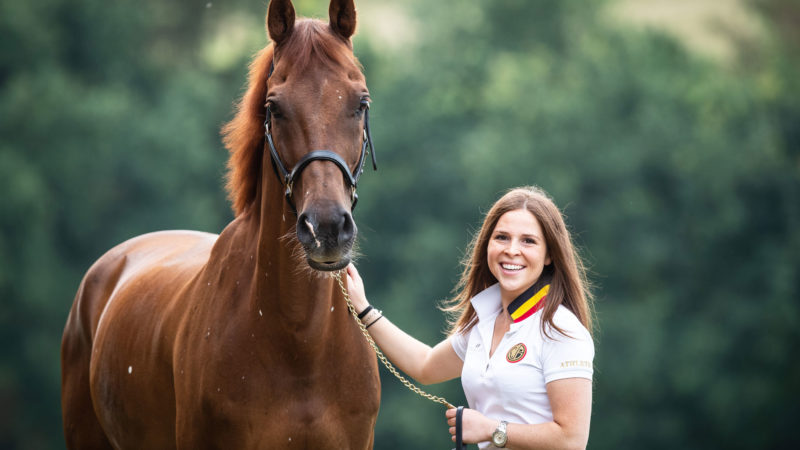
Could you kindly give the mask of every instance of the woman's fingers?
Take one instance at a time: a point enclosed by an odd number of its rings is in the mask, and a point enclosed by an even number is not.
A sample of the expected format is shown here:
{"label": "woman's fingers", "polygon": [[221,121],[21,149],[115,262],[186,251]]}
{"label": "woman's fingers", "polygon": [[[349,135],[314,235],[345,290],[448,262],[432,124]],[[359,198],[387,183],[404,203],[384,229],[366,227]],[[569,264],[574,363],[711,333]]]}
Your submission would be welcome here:
{"label": "woman's fingers", "polygon": [[455,426],[456,422],[456,415],[457,409],[452,408],[445,411],[445,415],[447,419],[447,424],[449,425],[448,432],[452,435],[451,440],[455,443],[455,436],[456,430]]}
{"label": "woman's fingers", "polygon": [[360,278],[358,272],[353,263],[349,263],[347,267],[346,272],[347,273],[348,285],[351,286],[356,283],[360,283]]}
{"label": "woman's fingers", "polygon": [[354,279],[360,278],[359,274],[354,264],[352,262],[348,264],[347,269],[347,273],[348,277],[350,277]]}

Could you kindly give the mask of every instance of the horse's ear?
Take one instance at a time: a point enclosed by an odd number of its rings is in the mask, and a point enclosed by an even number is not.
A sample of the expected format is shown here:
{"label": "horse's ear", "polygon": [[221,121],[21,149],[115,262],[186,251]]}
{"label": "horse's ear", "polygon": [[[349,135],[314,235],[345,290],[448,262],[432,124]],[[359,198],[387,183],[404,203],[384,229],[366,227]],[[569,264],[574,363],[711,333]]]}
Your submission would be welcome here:
{"label": "horse's ear", "polygon": [[354,0],[331,0],[329,11],[330,25],[333,30],[347,41],[354,33],[356,26],[356,13]]}
{"label": "horse's ear", "polygon": [[275,45],[279,45],[291,35],[294,26],[295,18],[295,11],[293,6],[291,0],[270,0],[267,16],[267,30],[271,40]]}

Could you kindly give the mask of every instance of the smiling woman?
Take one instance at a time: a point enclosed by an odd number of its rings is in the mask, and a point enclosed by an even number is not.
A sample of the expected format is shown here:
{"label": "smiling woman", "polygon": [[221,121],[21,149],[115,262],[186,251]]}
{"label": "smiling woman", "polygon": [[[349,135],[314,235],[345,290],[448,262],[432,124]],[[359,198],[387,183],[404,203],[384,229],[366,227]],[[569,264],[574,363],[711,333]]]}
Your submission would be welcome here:
{"label": "smiling woman", "polygon": [[[594,347],[591,335],[592,323],[591,298],[581,261],[576,254],[560,211],[543,190],[533,187],[522,187],[510,191],[495,203],[486,216],[479,232],[472,241],[456,296],[447,310],[456,315],[449,337],[432,348],[409,336],[368,305],[360,277],[354,266],[348,267],[350,294],[372,336],[387,356],[403,371],[423,384],[443,382],[460,376],[471,409],[464,410],[461,424],[463,443],[478,443],[481,448],[513,447],[517,449],[550,447],[584,448],[588,441],[591,408]],[[445,412],[449,430],[458,446],[456,408]]]}

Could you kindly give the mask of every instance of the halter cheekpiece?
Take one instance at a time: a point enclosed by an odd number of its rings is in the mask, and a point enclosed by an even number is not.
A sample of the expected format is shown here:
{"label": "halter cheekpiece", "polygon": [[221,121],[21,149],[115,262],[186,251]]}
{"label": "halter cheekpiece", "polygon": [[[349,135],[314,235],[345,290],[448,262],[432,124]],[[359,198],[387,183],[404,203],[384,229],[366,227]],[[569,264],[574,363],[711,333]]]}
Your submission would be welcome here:
{"label": "halter cheekpiece", "polygon": [[[282,162],[275,146],[271,131],[271,112],[269,104],[267,107],[264,125],[265,129],[265,140],[270,152],[272,164],[276,174],[284,186],[286,200],[296,214],[297,212],[293,199],[293,184],[300,176],[303,170],[313,161],[331,161],[340,169],[351,189],[351,211],[355,208],[358,198],[356,191],[358,180],[363,172],[363,167],[368,146],[372,161],[373,169],[377,171],[376,159],[369,126],[369,103],[365,103],[366,107],[364,111],[364,125],[363,140],[360,157],[352,173],[348,166],[341,156],[330,150],[314,150],[304,155],[289,172]],[[274,70],[274,60],[267,77],[270,78]]]}

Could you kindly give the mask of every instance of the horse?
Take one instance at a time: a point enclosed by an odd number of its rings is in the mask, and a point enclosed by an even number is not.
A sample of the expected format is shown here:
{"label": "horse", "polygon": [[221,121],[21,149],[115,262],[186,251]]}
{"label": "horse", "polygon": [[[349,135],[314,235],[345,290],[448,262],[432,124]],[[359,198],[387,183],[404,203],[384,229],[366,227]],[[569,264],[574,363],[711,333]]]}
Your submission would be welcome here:
{"label": "horse", "polygon": [[179,448],[275,448],[372,449],[381,390],[376,359],[349,313],[333,276],[350,262],[357,230],[352,216],[357,181],[368,153],[374,157],[368,123],[369,93],[361,67],[353,53],[351,38],[357,25],[354,0],[331,0],[328,21],[297,18],[291,0],[270,0],[265,24],[270,42],[251,62],[247,89],[231,121],[221,131],[229,154],[227,187],[236,218],[218,235],[191,231],[162,231],[135,237],[109,250],[90,267],[80,284],[62,335],[62,423],[68,448]]}

